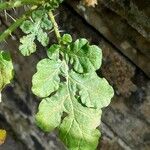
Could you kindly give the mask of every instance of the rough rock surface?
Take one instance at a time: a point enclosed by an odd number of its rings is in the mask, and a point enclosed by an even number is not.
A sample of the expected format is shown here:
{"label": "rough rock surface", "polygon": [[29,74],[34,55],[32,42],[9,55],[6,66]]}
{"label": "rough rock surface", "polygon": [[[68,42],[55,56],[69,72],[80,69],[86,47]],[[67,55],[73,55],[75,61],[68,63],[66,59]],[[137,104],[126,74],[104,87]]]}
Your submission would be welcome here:
{"label": "rough rock surface", "polygon": [[150,1],[144,0],[143,1],[137,0],[99,0],[99,5],[98,5],[94,8],[90,7],[86,7],[75,0],[74,1],[70,1],[68,0],[68,2],[84,19],[98,31],[110,42],[134,63],[139,67],[150,77],[150,22],[150,12],[148,8],[150,7]]}
{"label": "rough rock surface", "polygon": [[[103,111],[102,122],[100,128],[102,135],[98,149],[105,150],[150,150],[150,113],[149,109],[150,105],[150,80],[141,70],[126,57],[120,53],[120,49],[116,48],[110,41],[91,26],[86,23],[70,6],[65,4],[59,10],[59,14],[57,18],[61,28],[64,32],[72,34],[74,39],[81,37],[85,37],[93,43],[97,44],[103,49],[103,64],[100,70],[96,71],[100,76],[104,76],[113,86],[116,92],[112,102],[109,107],[105,108]],[[40,45],[37,52],[29,57],[23,57],[18,51],[18,36],[19,30],[15,35],[15,39],[10,38],[10,39],[0,47],[10,50],[12,55],[16,73],[13,83],[3,91],[3,101],[0,105],[0,127],[5,128],[8,133],[8,137],[4,145],[0,146],[0,150],[12,150],[11,144],[15,150],[65,150],[65,148],[56,136],[56,132],[49,134],[41,132],[34,123],[34,114],[36,113],[39,99],[32,94],[30,89],[31,87],[31,78],[35,71],[36,63],[46,55],[44,49],[42,49]],[[5,29],[5,25],[0,25],[0,32]],[[54,42],[53,35],[51,35],[51,42]],[[143,58],[144,63],[147,61]]]}

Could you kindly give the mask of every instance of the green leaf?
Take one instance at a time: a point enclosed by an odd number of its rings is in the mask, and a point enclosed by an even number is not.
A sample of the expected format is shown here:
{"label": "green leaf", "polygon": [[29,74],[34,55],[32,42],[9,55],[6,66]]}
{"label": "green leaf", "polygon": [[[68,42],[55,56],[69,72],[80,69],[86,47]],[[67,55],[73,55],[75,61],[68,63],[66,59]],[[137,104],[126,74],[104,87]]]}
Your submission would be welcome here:
{"label": "green leaf", "polygon": [[45,32],[41,29],[40,29],[37,35],[37,39],[44,47],[48,45],[49,41],[49,38],[46,32]]}
{"label": "green leaf", "polygon": [[56,44],[55,44],[51,45],[51,46],[47,51],[47,55],[50,59],[54,59],[58,60],[59,59],[59,55],[60,45]]}
{"label": "green leaf", "polygon": [[7,52],[1,51],[0,52],[0,93],[4,87],[8,84],[9,84],[13,77],[13,66],[12,61],[10,56]]}
{"label": "green leaf", "polygon": [[[96,129],[100,123],[101,110],[98,110],[85,107],[81,105],[75,97],[75,91],[72,91],[71,87],[72,86],[66,83],[59,88],[59,89],[56,94],[49,98],[43,99],[41,103],[40,102],[39,110],[36,116],[36,121],[38,126],[45,131],[51,131],[55,129],[57,126],[59,129],[59,135],[62,141],[64,142],[68,149],[73,150],[71,149],[82,150],[92,150],[96,149],[98,143],[99,135],[100,137],[100,132]],[[66,113],[66,117],[63,117],[63,113]]]}
{"label": "green leaf", "polygon": [[35,41],[36,38],[45,48],[47,46],[49,42],[49,38],[48,35],[45,30],[50,30],[52,27],[51,21],[48,18],[47,11],[45,10],[37,10],[32,13],[32,16],[31,21],[29,20],[24,21],[23,23],[20,27],[24,33],[28,34],[22,38],[21,37],[21,41],[20,39],[21,44],[19,48],[19,49],[24,56],[28,56],[35,52],[36,50],[36,45],[34,41]]}
{"label": "green leaf", "polygon": [[20,27],[23,32],[27,34],[31,33],[34,27],[33,28],[33,23],[31,21],[27,20],[25,21],[24,21]]}
{"label": "green leaf", "polygon": [[32,19],[36,22],[40,21],[44,18],[47,17],[46,11],[44,9],[40,9],[35,11],[32,13]]}
{"label": "green leaf", "polygon": [[100,133],[97,127],[99,127],[102,110],[102,108],[108,106],[112,97],[113,97],[114,92],[112,88],[106,80],[106,79],[98,77],[95,71],[100,67],[102,58],[101,49],[94,45],[90,45],[86,39],[82,39],[75,41],[77,42],[72,43],[67,34],[63,40],[60,45],[55,44],[50,47],[47,52],[49,59],[45,59],[39,62],[37,66],[37,73],[33,77],[32,84],[33,82],[32,91],[38,96],[43,97],[47,97],[42,100],[39,107],[38,112],[36,116],[36,122],[39,127],[44,131],[49,132],[57,128],[59,131],[59,136],[69,150],[95,150],[98,144]]}
{"label": "green leaf", "polygon": [[27,56],[28,56],[35,52],[36,50],[36,44],[34,42],[35,36],[32,34],[28,34],[30,35],[24,36],[20,39],[21,46],[20,44],[19,49],[22,54],[22,55]]}
{"label": "green leaf", "polygon": [[70,62],[73,66],[74,70],[80,73],[84,73],[91,72],[95,71],[100,68],[102,59],[102,54],[101,50],[98,46],[94,45],[91,45],[91,47],[86,39],[80,39],[78,40],[77,40],[66,49],[64,49],[64,53],[66,52],[67,57],[69,57]]}
{"label": "green leaf", "polygon": [[39,127],[43,130],[47,132],[49,132],[53,130],[57,127],[58,127],[61,122],[61,118],[63,111],[63,102],[67,99],[67,95],[65,95],[66,93],[64,92],[66,92],[64,88],[60,87],[56,94],[53,96],[52,97],[43,99],[39,106],[39,111],[36,116],[36,122]]}
{"label": "green leaf", "polygon": [[63,44],[67,44],[72,42],[72,38],[70,34],[65,34],[63,35],[61,40]]}
{"label": "green leaf", "polygon": [[81,103],[88,107],[99,109],[104,107],[108,106],[114,94],[113,88],[111,87],[105,78],[99,78],[96,73],[94,73],[88,74],[90,73],[84,74],[78,74],[72,71],[70,74],[69,79],[70,80],[72,85],[76,84],[77,92],[79,93],[78,97],[79,96]]}
{"label": "green leaf", "polygon": [[49,21],[48,16],[44,17],[41,23],[41,28],[46,29],[44,30],[48,30],[52,29],[52,24],[50,20]]}
{"label": "green leaf", "polygon": [[62,0],[51,0],[50,2],[46,2],[42,5],[48,10],[54,10],[60,6],[58,5],[64,1]]}
{"label": "green leaf", "polygon": [[[67,75],[65,77],[66,79],[53,96],[49,98],[43,99],[39,107],[39,110],[36,117],[36,121],[38,126],[45,131],[51,131],[58,127],[60,139],[64,142],[68,149],[72,150],[76,149],[77,150],[92,150],[96,149],[100,135],[100,132],[96,129],[100,123],[101,109],[109,104],[111,99],[113,95],[113,90],[106,80],[98,78],[97,73],[89,74],[91,73],[85,74],[79,74],[73,71],[68,71]],[[68,70],[68,66],[64,66],[64,60],[61,66],[64,70]],[[67,114],[64,116],[63,114]]]}
{"label": "green leaf", "polygon": [[40,61],[37,65],[37,71],[34,75],[32,79],[32,92],[36,95],[40,97],[46,97],[50,95],[51,93],[55,91],[59,88],[59,84],[60,80],[59,75],[61,65],[62,65],[60,61],[52,60],[48,59],[44,59]]}
{"label": "green leaf", "polygon": [[59,136],[61,140],[62,140],[69,150],[95,150],[98,144],[98,139],[99,141],[100,134],[99,130],[95,129],[99,126],[100,122],[101,110],[98,110],[85,107],[81,105],[72,93],[73,93],[70,87],[68,87],[68,92],[67,92],[69,96],[64,105],[65,106],[65,110],[68,115],[64,118],[60,126],[59,127]]}

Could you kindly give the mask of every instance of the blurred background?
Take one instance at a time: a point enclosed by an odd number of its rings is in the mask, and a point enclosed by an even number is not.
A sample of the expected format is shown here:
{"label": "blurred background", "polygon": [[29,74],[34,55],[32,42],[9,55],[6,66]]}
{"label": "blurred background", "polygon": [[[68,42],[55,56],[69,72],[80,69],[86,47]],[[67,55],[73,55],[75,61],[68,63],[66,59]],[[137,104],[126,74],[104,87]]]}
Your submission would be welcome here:
{"label": "blurred background", "polygon": [[[115,89],[115,95],[111,103],[108,107],[103,109],[103,113],[101,125],[99,128],[102,133],[98,150],[150,150],[150,0],[99,0],[98,5],[94,8],[88,8],[79,3],[77,0],[69,0],[64,2],[55,14],[60,28],[61,32],[72,34],[74,40],[80,37],[84,37],[90,40],[90,42],[98,45],[102,48],[103,54],[103,66],[96,72],[100,76],[104,76]],[[31,93],[31,79],[36,70],[35,67],[38,61],[46,56],[45,50],[39,45],[38,51],[29,57],[24,57],[18,52],[19,38],[23,33],[19,29],[5,42],[0,44],[1,48],[10,50],[12,56],[15,69],[15,77],[11,85],[6,87],[2,94],[2,98],[3,102],[0,105],[0,128],[6,129],[7,133],[7,138],[4,144],[0,146],[0,150],[65,150],[65,148],[56,136],[57,136],[57,131],[50,134],[44,133],[35,125],[34,118],[40,100]],[[11,19],[6,21],[3,13],[0,13],[0,33],[10,25]],[[17,11],[10,11],[14,18],[22,13],[22,9],[18,9]],[[55,42],[53,33],[49,33],[51,43]]]}

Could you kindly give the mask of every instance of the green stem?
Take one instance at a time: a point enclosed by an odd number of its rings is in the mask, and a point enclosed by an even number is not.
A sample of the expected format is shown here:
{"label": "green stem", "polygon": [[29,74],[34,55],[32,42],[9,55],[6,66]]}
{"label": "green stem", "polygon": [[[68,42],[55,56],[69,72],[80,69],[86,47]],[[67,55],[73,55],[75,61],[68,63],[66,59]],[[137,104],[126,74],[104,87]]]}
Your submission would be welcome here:
{"label": "green stem", "polygon": [[55,34],[59,44],[61,36],[60,34],[57,22],[56,23],[55,18],[52,12],[53,11],[49,11],[49,16],[54,28]]}
{"label": "green stem", "polygon": [[0,35],[0,42],[4,41],[10,34],[11,36],[11,33],[17,29],[22,23],[25,19],[26,20],[37,7],[34,8],[28,11],[22,16],[18,19],[7,29]]}
{"label": "green stem", "polygon": [[37,5],[42,4],[46,1],[44,0],[12,0],[14,1],[6,2],[1,2],[0,5],[0,11],[7,10],[8,9],[20,7],[24,5]]}

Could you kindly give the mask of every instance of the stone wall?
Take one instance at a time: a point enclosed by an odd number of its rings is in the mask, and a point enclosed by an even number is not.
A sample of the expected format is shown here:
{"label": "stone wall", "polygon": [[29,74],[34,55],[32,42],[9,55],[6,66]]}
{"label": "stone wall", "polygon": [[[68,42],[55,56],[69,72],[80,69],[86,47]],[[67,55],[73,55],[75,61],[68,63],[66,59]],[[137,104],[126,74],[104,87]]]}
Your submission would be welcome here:
{"label": "stone wall", "polygon": [[145,0],[139,1],[141,0],[99,0],[99,5],[94,8],[87,8],[81,4],[79,4],[77,0],[70,1],[68,0],[68,2],[85,20],[104,36],[111,43],[134,63],[139,67],[150,77],[150,60],[149,62],[150,56],[150,8],[149,10],[150,5],[150,1]]}
{"label": "stone wall", "polygon": [[[72,34],[74,39],[81,37],[85,37],[93,43],[97,44],[103,49],[103,64],[100,70],[96,71],[100,76],[104,76],[113,86],[115,90],[115,95],[109,107],[103,109],[103,113],[101,126],[98,128],[102,131],[102,135],[98,149],[105,150],[150,150],[150,113],[149,109],[150,103],[150,81],[148,77],[150,72],[149,63],[149,37],[148,32],[150,26],[142,28],[140,33],[132,24],[132,22],[128,22],[127,14],[125,13],[118,15],[119,9],[115,5],[124,7],[123,5],[119,0],[109,1],[102,1],[96,8],[86,8],[82,5],[78,5],[77,1],[71,1],[64,3],[58,12],[57,19],[62,30],[66,33],[68,32]],[[0,150],[12,150],[11,144],[17,150],[63,150],[65,149],[61,142],[56,137],[57,133],[55,132],[49,134],[41,132],[34,124],[34,114],[36,113],[39,99],[32,94],[30,89],[31,87],[31,78],[35,71],[36,63],[41,59],[46,56],[44,49],[39,45],[39,50],[34,54],[29,57],[23,57],[18,51],[18,38],[21,33],[19,30],[13,35],[13,39],[9,38],[7,42],[2,44],[2,47],[11,51],[15,68],[15,78],[12,84],[3,91],[3,101],[0,105],[0,126],[1,126],[8,130],[8,137],[4,145],[0,146]],[[6,28],[8,24],[0,17],[3,21],[0,27],[0,32]],[[52,33],[50,36],[52,42],[54,42]],[[136,22],[142,26],[144,23]],[[146,8],[146,4],[142,7]],[[114,5],[110,4],[111,1]],[[131,1],[133,4],[135,1]],[[115,8],[111,8],[112,5]]]}

